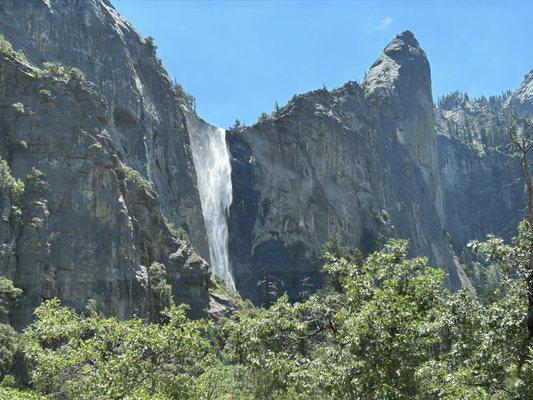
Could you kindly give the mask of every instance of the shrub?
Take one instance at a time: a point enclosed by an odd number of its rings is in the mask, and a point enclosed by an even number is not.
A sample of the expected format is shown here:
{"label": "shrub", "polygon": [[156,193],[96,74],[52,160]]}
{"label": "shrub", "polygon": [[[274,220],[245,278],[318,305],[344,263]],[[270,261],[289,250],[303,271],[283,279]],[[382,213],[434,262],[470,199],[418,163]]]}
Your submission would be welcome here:
{"label": "shrub", "polygon": [[40,170],[34,167],[33,167],[31,171],[26,178],[26,187],[28,192],[35,193],[43,193],[45,192],[50,188],[45,178],[45,174]]}
{"label": "shrub", "polygon": [[10,42],[5,39],[4,36],[0,35],[0,51],[9,55],[21,62],[27,63],[27,59],[24,53],[19,50],[19,51],[14,50]]}
{"label": "shrub", "polygon": [[12,204],[16,207],[20,207],[21,204],[25,186],[22,180],[16,179],[12,176],[11,171],[6,161],[0,158],[0,186],[3,191],[8,191]]}
{"label": "shrub", "polygon": [[73,67],[67,66],[61,63],[55,62],[45,62],[43,65],[43,69],[46,75],[48,75],[60,80],[67,82],[72,79],[83,81],[85,80],[84,74],[78,69]]}
{"label": "shrub", "polygon": [[48,101],[52,99],[52,92],[50,90],[46,89],[40,89],[39,92],[44,98],[47,102]]}
{"label": "shrub", "polygon": [[173,87],[176,92],[192,110],[196,110],[196,98],[192,95],[185,91],[181,84],[175,81],[173,85]]}
{"label": "shrub", "polygon": [[153,310],[149,310],[155,315],[151,315],[152,322],[160,322],[162,319],[162,314],[164,310],[174,305],[171,286],[167,283],[167,273],[164,265],[154,261],[148,268],[147,275],[149,282],[149,287]]}
{"label": "shrub", "polygon": [[15,102],[17,103],[13,103],[12,106],[18,113],[23,114],[25,111],[24,104],[20,102]]}
{"label": "shrub", "polygon": [[103,317],[81,318],[72,310],[61,306],[58,300],[49,300],[36,309],[37,319],[29,328],[26,334],[29,343],[26,350],[26,355],[33,366],[32,379],[39,392],[66,399],[117,399],[121,398],[142,399],[194,399],[199,397],[195,389],[195,381],[212,362],[213,354],[211,346],[205,335],[210,324],[205,321],[193,321],[187,318],[183,307],[168,309],[165,314],[165,323],[159,326],[136,318],[126,321]]}
{"label": "shrub", "polygon": [[185,243],[186,246],[191,247],[192,247],[192,243],[190,239],[190,237],[187,231],[186,231],[184,227],[177,227],[165,217],[163,217],[164,221],[172,236],[176,238]]}
{"label": "shrub", "polygon": [[157,45],[155,44],[155,40],[152,36],[148,36],[146,37],[145,38],[145,42],[154,53],[157,51]]}
{"label": "shrub", "polygon": [[261,122],[265,122],[269,120],[270,118],[270,117],[266,112],[265,114],[264,112],[260,114],[258,119],[260,123]]}
{"label": "shrub", "polygon": [[136,170],[122,162],[119,162],[120,170],[124,175],[125,179],[130,181],[136,184],[136,185],[149,191],[153,191],[153,184],[140,173]]}
{"label": "shrub", "polygon": [[22,290],[14,286],[12,281],[6,278],[0,276],[0,318],[4,318],[8,315],[10,307],[14,300],[18,298],[22,294]]}
{"label": "shrub", "polygon": [[26,389],[28,390],[21,390],[14,388],[4,387],[0,387],[0,399],[19,400],[52,400],[48,397],[38,393],[32,390]]}

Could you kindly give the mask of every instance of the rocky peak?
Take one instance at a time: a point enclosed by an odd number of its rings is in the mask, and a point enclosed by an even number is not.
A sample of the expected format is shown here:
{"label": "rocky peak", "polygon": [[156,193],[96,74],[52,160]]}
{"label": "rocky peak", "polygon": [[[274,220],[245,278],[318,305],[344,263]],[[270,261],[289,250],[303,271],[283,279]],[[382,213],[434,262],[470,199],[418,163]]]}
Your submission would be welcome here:
{"label": "rocky peak", "polygon": [[519,114],[528,115],[533,117],[533,69],[527,74],[526,74],[523,81],[520,86],[516,91],[507,101],[506,106],[511,112],[515,112]]}
{"label": "rocky peak", "polygon": [[[433,123],[434,106],[432,97],[430,67],[425,53],[411,31],[404,31],[395,37],[386,47],[373,65],[364,80],[363,87],[365,97],[379,126],[375,128],[381,135],[394,135],[410,154],[420,168],[439,205],[438,180],[435,146],[435,135]],[[394,129],[385,128],[393,125]]]}
{"label": "rocky peak", "polygon": [[388,44],[383,53],[389,56],[394,59],[398,56],[409,56],[413,55],[418,56],[423,56],[425,59],[425,55],[414,35],[411,31],[407,30],[400,33]]}
{"label": "rocky peak", "polygon": [[423,94],[426,99],[431,97],[431,88],[430,67],[425,52],[421,49],[419,44],[412,32],[408,31],[404,31],[396,36],[385,48],[382,53],[374,63],[365,78],[363,85],[366,95],[372,97],[376,95],[381,98],[385,93],[394,94],[398,96],[407,96],[407,100],[415,100],[418,95]]}

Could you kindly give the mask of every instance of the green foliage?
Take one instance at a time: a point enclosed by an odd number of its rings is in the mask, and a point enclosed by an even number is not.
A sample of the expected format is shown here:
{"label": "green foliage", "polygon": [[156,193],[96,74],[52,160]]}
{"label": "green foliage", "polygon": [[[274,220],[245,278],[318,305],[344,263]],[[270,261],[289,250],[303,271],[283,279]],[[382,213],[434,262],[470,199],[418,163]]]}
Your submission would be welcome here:
{"label": "green foliage", "polygon": [[0,382],[4,381],[4,378],[7,373],[12,367],[16,349],[17,336],[15,332],[12,327],[6,324],[0,324]]}
{"label": "green foliage", "polygon": [[164,314],[164,310],[174,305],[172,297],[172,288],[167,282],[166,278],[167,276],[166,270],[164,265],[160,263],[154,262],[149,266],[148,277],[150,284],[150,291],[151,301],[153,301],[154,313],[154,322],[162,321],[162,314]]}
{"label": "green foliage", "polygon": [[155,39],[151,36],[147,36],[146,38],[145,36],[145,42],[150,48],[154,53],[154,55],[157,50],[157,47],[155,43]]}
{"label": "green foliage", "polygon": [[27,63],[27,59],[24,53],[23,52],[14,50],[10,42],[5,39],[4,36],[0,35],[0,52],[5,53],[13,57],[19,61],[25,63]]}
{"label": "green foliage", "polygon": [[51,100],[53,97],[52,92],[50,90],[42,88],[43,89],[39,89],[39,93],[43,96],[43,98],[47,101]]}
{"label": "green foliage", "polygon": [[461,262],[463,263],[464,269],[474,288],[479,299],[485,302],[491,302],[505,294],[499,292],[503,288],[502,284],[503,274],[500,267],[496,264],[487,262],[486,258],[472,250],[472,246],[465,248],[461,254]]}
{"label": "green foliage", "polygon": [[211,283],[209,288],[209,292],[217,297],[222,296],[227,298],[231,300],[236,309],[240,309],[239,310],[253,307],[251,301],[243,299],[238,293],[228,288],[227,283],[220,276],[216,274],[212,274],[211,279]]}
{"label": "green foliage", "polygon": [[49,188],[46,178],[45,174],[40,170],[34,167],[33,167],[31,171],[26,178],[26,182],[25,186],[28,192],[33,193],[42,193],[46,192]]}
{"label": "green foliage", "polygon": [[10,198],[13,205],[18,208],[21,205],[25,187],[24,183],[20,180],[13,177],[10,169],[6,161],[0,158],[0,187],[3,192],[9,193]]}
{"label": "green foliage", "polygon": [[351,254],[334,233],[328,245],[324,272],[333,277],[336,284],[327,286],[300,302],[292,303],[283,295],[268,309],[249,306],[239,308],[230,316],[213,323],[202,320],[193,321],[186,317],[185,309],[171,306],[171,294],[163,264],[154,263],[149,267],[150,289],[160,325],[137,319],[119,321],[89,311],[84,318],[52,299],[36,309],[37,318],[22,335],[0,327],[0,373],[13,373],[17,353],[22,353],[36,393],[56,398],[96,399],[121,398],[143,399],[262,400],[413,399],[417,400],[460,399],[533,399],[533,349],[527,335],[527,288],[525,276],[532,234],[524,222],[514,243],[509,244],[491,235],[485,242],[471,242],[469,257],[475,262],[481,285],[484,267],[497,268],[499,276],[490,284],[497,296],[478,296],[464,289],[452,294],[442,288],[446,273],[428,265],[426,258],[408,258],[408,241],[390,239],[381,250],[366,257],[350,258]]}
{"label": "green foliage", "polygon": [[194,110],[196,109],[196,98],[192,95],[185,91],[182,85],[176,81],[174,81],[173,87],[175,91],[193,111]]}
{"label": "green foliage", "polygon": [[21,390],[14,388],[4,387],[0,387],[0,399],[19,400],[44,400],[51,399],[48,397],[38,393],[32,390],[27,389],[25,390]]}
{"label": "green foliage", "polygon": [[264,112],[260,114],[258,120],[260,122],[265,122],[269,120],[270,118],[270,117],[266,112],[265,114]]}
{"label": "green foliage", "polygon": [[[17,347],[17,336],[12,327],[4,323],[0,323],[0,382],[2,382],[6,374],[12,368],[14,357]],[[0,319],[3,321],[7,321],[10,308],[14,300],[18,298],[22,294],[22,290],[15,287],[11,281],[3,277],[0,277]]]}
{"label": "green foliage", "polygon": [[0,318],[5,318],[9,313],[9,309],[13,301],[19,297],[22,293],[21,289],[15,287],[12,282],[6,278],[0,276]]}
{"label": "green foliage", "polygon": [[203,321],[192,321],[187,318],[183,308],[170,308],[166,313],[166,324],[156,325],[137,319],[120,322],[113,318],[94,317],[82,318],[71,310],[60,305],[58,300],[49,300],[36,309],[37,319],[25,333],[30,343],[26,350],[26,357],[33,366],[32,377],[35,387],[39,392],[52,395],[58,398],[87,399],[137,398],[142,399],[186,399],[197,398],[195,380],[211,363],[213,356],[209,342],[204,336],[209,325]]}
{"label": "green foliage", "polygon": [[120,161],[119,163],[120,169],[124,176],[126,180],[128,180],[134,183],[138,186],[147,190],[148,191],[153,192],[153,184],[140,173],[136,170]]}
{"label": "green foliage", "polygon": [[192,247],[192,243],[190,237],[188,233],[185,229],[184,227],[177,227],[165,217],[164,216],[164,221],[172,236],[178,239],[187,245],[185,246]]}
{"label": "green foliage", "polygon": [[43,65],[43,70],[45,74],[55,78],[56,79],[67,82],[72,79],[80,81],[84,81],[85,79],[84,74],[78,69],[73,67],[67,66],[61,63],[55,62],[45,62]]}
{"label": "green foliage", "polygon": [[245,126],[237,117],[234,123],[229,129],[232,130],[237,130],[237,131],[241,130],[245,128]]}
{"label": "green foliage", "polygon": [[21,102],[17,102],[10,105],[20,114],[24,114],[25,110],[24,104]]}
{"label": "green foliage", "polygon": [[322,251],[324,255],[325,253],[327,259],[338,259],[343,258],[348,261],[357,264],[361,263],[363,259],[362,253],[358,249],[354,247],[347,246],[344,242],[340,234],[336,230],[332,230],[329,235],[328,239],[322,246]]}

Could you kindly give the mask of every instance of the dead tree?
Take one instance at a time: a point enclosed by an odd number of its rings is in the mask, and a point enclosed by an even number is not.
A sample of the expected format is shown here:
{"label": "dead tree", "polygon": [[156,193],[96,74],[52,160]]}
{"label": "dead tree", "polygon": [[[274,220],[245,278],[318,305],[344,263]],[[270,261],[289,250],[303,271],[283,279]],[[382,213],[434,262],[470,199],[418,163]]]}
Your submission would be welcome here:
{"label": "dead tree", "polygon": [[[528,157],[529,153],[533,147],[533,125],[530,120],[513,115],[509,124],[508,131],[511,142],[518,151],[520,169],[526,186],[527,194],[527,216],[528,228],[531,232],[533,228],[533,178],[530,174],[528,162]],[[529,244],[529,254],[526,269],[526,276],[528,303],[527,321],[528,337],[526,345],[527,348],[533,339],[533,239]]]}
{"label": "dead tree", "polygon": [[280,288],[284,286],[283,281],[271,275],[269,266],[267,264],[264,269],[264,274],[263,279],[257,282],[257,286],[263,288],[264,292],[263,307],[268,309],[276,298],[280,289]]}

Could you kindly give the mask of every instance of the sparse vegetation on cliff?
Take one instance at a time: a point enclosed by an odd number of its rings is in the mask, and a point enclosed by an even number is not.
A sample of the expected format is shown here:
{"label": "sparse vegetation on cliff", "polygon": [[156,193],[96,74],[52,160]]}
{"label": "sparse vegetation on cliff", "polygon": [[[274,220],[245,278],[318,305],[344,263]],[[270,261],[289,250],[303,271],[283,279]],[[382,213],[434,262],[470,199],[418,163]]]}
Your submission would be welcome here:
{"label": "sparse vegetation on cliff", "polygon": [[43,64],[43,71],[47,74],[57,79],[67,82],[72,79],[83,81],[85,80],[84,74],[78,69],[73,67],[67,66],[61,63],[55,62],[47,62]]}
{"label": "sparse vegetation on cliff", "polygon": [[20,206],[24,192],[24,184],[21,180],[17,179],[12,176],[11,171],[6,161],[0,158],[0,188],[5,192],[9,193],[10,198],[12,203],[14,207],[20,207]]}
{"label": "sparse vegetation on cliff", "polygon": [[6,40],[4,36],[0,34],[0,52],[6,53],[7,54],[13,57],[19,61],[22,62],[26,63],[27,59],[24,53],[20,51],[14,50],[10,42]]}

